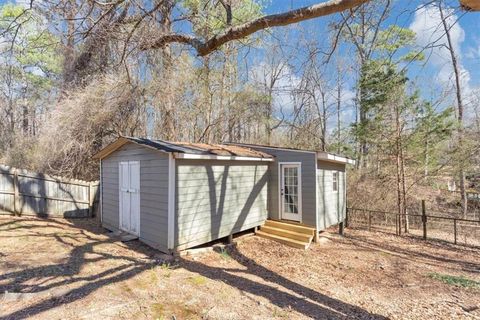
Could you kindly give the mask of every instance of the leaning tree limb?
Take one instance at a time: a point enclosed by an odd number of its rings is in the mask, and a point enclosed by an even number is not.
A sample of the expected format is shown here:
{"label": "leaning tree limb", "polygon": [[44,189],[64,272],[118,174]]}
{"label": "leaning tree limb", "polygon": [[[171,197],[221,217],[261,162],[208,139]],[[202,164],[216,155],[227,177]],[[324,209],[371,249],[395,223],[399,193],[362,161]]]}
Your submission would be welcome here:
{"label": "leaning tree limb", "polygon": [[205,56],[214,51],[227,42],[244,38],[258,31],[272,27],[284,26],[295,23],[315,18],[332,14],[354,8],[371,0],[331,0],[328,1],[278,14],[264,16],[237,26],[230,27],[218,34],[206,40],[203,40],[191,35],[185,34],[163,34],[150,41],[146,41],[140,44],[140,50],[158,49],[169,43],[179,43],[189,45],[194,48],[199,56]]}

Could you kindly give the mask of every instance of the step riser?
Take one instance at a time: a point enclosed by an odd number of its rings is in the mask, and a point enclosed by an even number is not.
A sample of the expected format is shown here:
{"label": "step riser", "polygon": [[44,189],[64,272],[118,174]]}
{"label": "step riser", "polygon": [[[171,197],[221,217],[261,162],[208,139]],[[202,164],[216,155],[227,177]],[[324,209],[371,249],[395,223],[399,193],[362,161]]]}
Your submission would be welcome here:
{"label": "step riser", "polygon": [[301,226],[297,226],[292,224],[283,223],[270,220],[265,221],[265,226],[269,226],[274,228],[283,229],[303,234],[310,236],[314,236],[315,230],[311,228]]}
{"label": "step riser", "polygon": [[301,244],[290,242],[287,240],[272,238],[274,237],[269,236],[269,234],[265,234],[257,233],[258,236],[272,240],[283,243],[283,244],[296,248],[303,249],[307,249],[309,244],[305,243],[306,244]]}
{"label": "step riser", "polygon": [[309,235],[305,234],[293,234],[289,233],[284,230],[280,230],[263,226],[259,229],[267,233],[278,235],[283,237],[305,242],[309,243],[312,239],[313,237]]}

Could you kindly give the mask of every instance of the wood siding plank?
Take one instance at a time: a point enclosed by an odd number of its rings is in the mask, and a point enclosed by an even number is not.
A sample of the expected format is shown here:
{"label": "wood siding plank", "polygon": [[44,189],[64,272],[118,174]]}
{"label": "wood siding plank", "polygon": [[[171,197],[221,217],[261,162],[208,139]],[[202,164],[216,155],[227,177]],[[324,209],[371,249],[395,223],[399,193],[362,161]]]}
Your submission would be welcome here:
{"label": "wood siding plank", "polygon": [[176,197],[175,248],[186,248],[204,243],[236,233],[262,224],[267,218],[268,180],[268,165],[260,162],[199,160],[182,160],[176,159]]}

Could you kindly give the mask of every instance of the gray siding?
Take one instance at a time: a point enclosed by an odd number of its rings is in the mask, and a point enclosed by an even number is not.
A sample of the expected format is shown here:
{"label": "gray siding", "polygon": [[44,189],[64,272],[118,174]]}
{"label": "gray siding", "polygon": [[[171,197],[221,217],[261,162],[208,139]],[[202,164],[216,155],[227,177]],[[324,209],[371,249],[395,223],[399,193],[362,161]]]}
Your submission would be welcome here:
{"label": "gray siding", "polygon": [[[322,161],[318,161],[317,168],[317,173],[318,193],[317,191],[318,203],[317,213],[318,219],[318,226],[319,230],[323,230],[344,220],[346,213],[346,180],[345,165]],[[338,192],[333,192],[333,172],[339,172],[338,183]]]}
{"label": "gray siding", "polygon": [[281,220],[279,208],[279,193],[278,189],[279,183],[279,162],[301,162],[302,180],[302,223],[316,228],[316,183],[315,176],[316,168],[315,164],[316,160],[316,152],[309,152],[271,148],[255,146],[248,146],[249,148],[259,150],[275,156],[275,161],[269,164],[269,168],[270,178],[268,192],[268,206],[269,218]]}
{"label": "gray siding", "polygon": [[162,251],[167,252],[168,210],[168,154],[146,148],[132,143],[125,145],[106,158],[102,160],[102,219],[103,226],[111,230],[117,230],[119,227],[119,162],[124,161],[140,161],[140,240]]}
{"label": "gray siding", "polygon": [[182,160],[176,159],[176,194],[175,247],[180,250],[205,243],[263,224],[267,217],[267,198],[268,168],[267,164],[259,162],[198,160]]}

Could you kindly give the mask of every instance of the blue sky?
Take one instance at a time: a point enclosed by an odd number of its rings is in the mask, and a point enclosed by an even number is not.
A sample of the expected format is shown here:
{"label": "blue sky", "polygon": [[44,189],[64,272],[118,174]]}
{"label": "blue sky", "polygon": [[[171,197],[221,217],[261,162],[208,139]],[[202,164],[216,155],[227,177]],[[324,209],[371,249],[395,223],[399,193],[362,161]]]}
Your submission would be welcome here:
{"label": "blue sky", "polygon": [[[449,22],[453,25],[451,30],[452,38],[459,60],[462,72],[463,86],[465,87],[466,95],[480,86],[480,12],[464,12],[458,8],[459,4],[457,0],[447,2],[451,7]],[[424,7],[425,1],[405,0],[393,1],[393,8],[387,24],[396,24],[405,28],[409,28],[417,33],[417,45],[422,48],[434,39],[442,38],[436,44],[445,43],[446,39],[438,28],[441,27],[439,18],[438,9],[432,6]],[[409,64],[409,77],[416,82],[416,87],[421,88],[424,99],[435,101],[440,95],[439,86],[451,84],[452,76],[448,51],[443,48],[438,48],[425,52],[429,59],[422,63]],[[303,33],[316,38],[321,44],[328,36],[328,24],[332,21],[338,20],[338,16],[332,16],[301,22],[300,26]],[[319,2],[312,0],[285,0],[283,1],[271,1],[267,4],[265,9],[267,13],[274,13],[313,4]],[[295,32],[285,28],[287,37],[295,37]]]}

